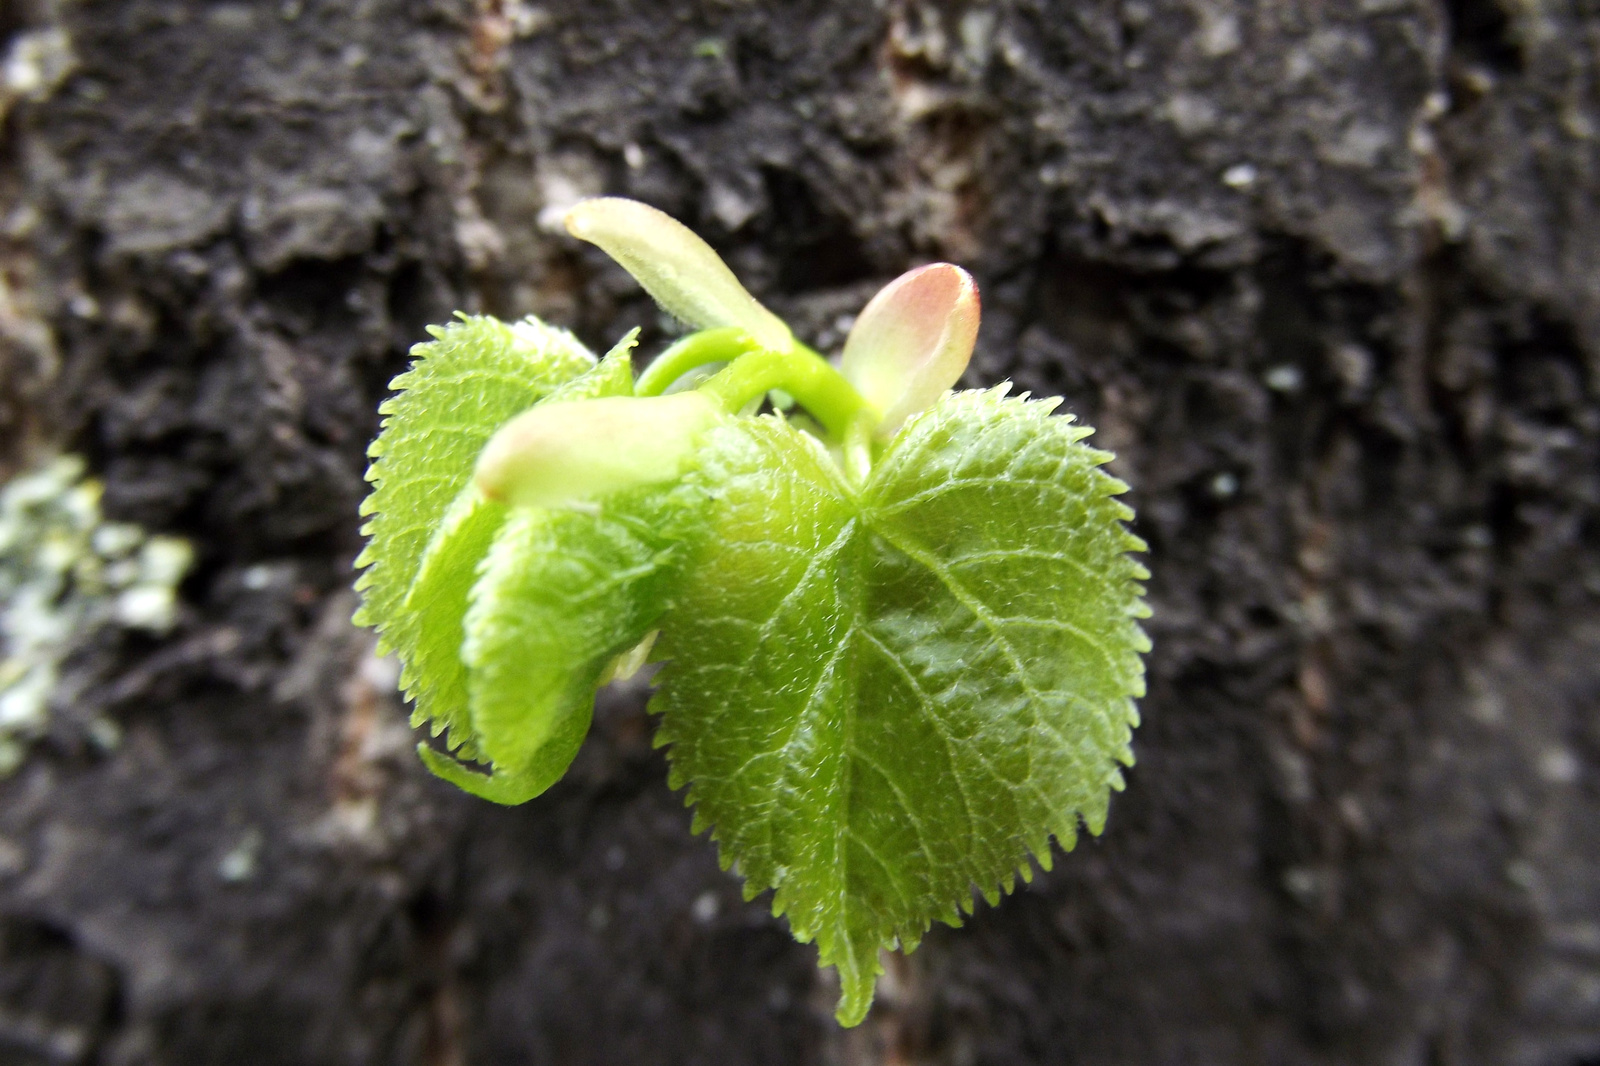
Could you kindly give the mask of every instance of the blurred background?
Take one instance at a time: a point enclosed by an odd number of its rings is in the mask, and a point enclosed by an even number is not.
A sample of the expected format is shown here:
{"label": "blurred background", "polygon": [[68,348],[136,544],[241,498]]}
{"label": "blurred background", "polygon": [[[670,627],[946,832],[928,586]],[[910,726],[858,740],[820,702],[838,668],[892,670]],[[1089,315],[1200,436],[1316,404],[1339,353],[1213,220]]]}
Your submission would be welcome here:
{"label": "blurred background", "polygon": [[[1588,0],[853,0],[547,0],[7,0],[0,9],[0,1061],[9,1064],[840,1064],[1493,1064],[1600,1065],[1600,11]],[[916,262],[952,259],[979,277],[985,317],[970,379],[1061,395],[1114,451],[1150,550],[1153,654],[1135,767],[1105,830],[1012,897],[894,962],[867,1023],[846,1033],[830,1020],[835,990],[762,899],[747,904],[667,783],[639,686],[604,692],[592,734],[567,781],[523,808],[497,809],[429,777],[415,759],[393,668],[349,622],[365,447],[407,348],[456,309],[549,318],[601,350],[636,324],[654,352],[668,328],[627,275],[558,227],[567,205],[599,192],[645,199],[705,234],[756,294],[827,352],[876,288]]]}

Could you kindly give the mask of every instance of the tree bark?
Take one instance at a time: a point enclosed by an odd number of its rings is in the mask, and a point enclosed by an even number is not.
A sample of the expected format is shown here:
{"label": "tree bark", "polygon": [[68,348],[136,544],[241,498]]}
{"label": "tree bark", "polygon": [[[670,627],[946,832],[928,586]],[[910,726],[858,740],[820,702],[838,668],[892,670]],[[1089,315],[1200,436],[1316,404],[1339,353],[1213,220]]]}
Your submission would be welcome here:
{"label": "tree bark", "polygon": [[[7,46],[0,238],[0,474],[62,449],[88,456],[112,517],[190,539],[199,553],[171,636],[98,635],[73,660],[76,696],[0,790],[0,1063],[372,1063],[1505,1064],[1595,1066],[1600,1050],[1600,14],[1591,2],[1191,0],[680,4],[563,0],[17,0],[0,11]],[[952,259],[978,276],[985,318],[969,381],[1062,395],[1116,458],[1150,551],[1153,650],[1135,767],[1105,829],[1014,895],[894,963],[865,1026],[845,1033],[830,1020],[834,989],[761,898],[747,904],[667,783],[639,686],[603,692],[594,730],[567,781],[525,807],[497,809],[429,777],[416,760],[391,668],[349,622],[365,446],[409,346],[456,310],[547,317],[601,350],[636,323],[659,349],[664,323],[626,275],[552,224],[576,198],[605,192],[653,202],[708,237],[758,296],[826,351],[877,286],[919,261]],[[95,748],[80,726],[99,715],[118,723],[121,743]]]}

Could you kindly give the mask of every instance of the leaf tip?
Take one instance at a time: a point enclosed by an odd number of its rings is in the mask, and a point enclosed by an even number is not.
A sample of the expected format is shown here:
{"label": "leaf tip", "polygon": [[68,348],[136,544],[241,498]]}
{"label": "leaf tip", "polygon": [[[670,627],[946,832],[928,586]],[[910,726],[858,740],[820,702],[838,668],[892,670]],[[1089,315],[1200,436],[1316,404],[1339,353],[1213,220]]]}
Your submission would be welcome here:
{"label": "leaf tip", "polygon": [[836,964],[840,976],[841,994],[834,1016],[841,1027],[852,1028],[860,1024],[865,1018],[873,1003],[877,978],[885,971],[878,954],[874,951],[864,966],[854,959],[850,965]]}

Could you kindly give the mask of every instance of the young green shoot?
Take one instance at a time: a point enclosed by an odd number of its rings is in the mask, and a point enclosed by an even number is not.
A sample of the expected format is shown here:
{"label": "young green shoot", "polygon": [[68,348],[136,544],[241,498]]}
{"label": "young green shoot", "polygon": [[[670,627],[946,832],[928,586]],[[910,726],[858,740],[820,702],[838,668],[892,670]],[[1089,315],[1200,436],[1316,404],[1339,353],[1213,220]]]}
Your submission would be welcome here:
{"label": "young green shoot", "polygon": [[1058,400],[1009,396],[1009,386],[953,392],[976,344],[980,299],[971,275],[950,263],[920,266],[888,284],[859,314],[836,368],[749,294],[707,243],[664,213],[627,199],[596,198],[573,208],[567,229],[622,264],[664,309],[693,328],[635,378],[630,357],[636,330],[599,360],[563,329],[464,315],[415,348],[372,447],[358,616],[402,662],[402,686],[437,741],[418,750],[432,772],[494,803],[526,803],[559,781],[585,738],[599,685],[659,662],[651,704],[670,774],[750,898],[770,890],[772,906],[841,978],[840,1023],[854,1026],[867,1014],[884,950],[912,950],[935,919],[958,926],[980,897],[991,903],[1076,841],[1080,826],[1099,834],[1126,766],[1143,683],[1143,570],[1120,483]]}

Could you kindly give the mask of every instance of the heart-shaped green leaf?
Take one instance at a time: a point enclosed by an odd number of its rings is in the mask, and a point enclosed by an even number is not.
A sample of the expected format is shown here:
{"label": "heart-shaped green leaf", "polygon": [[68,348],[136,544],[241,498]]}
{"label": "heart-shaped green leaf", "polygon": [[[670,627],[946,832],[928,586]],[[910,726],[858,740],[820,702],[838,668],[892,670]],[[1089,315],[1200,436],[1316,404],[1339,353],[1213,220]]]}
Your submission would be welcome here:
{"label": "heart-shaped green leaf", "polygon": [[775,888],[774,908],[841,973],[840,1022],[854,1025],[870,1005],[882,948],[914,948],[933,919],[958,924],[975,891],[994,901],[1034,859],[1048,869],[1050,837],[1070,849],[1081,820],[1099,833],[1111,788],[1120,788],[1142,681],[1141,566],[1126,554],[1144,547],[1123,525],[1132,513],[1113,498],[1126,487],[1099,469],[1110,456],[1081,443],[1090,431],[1051,413],[1057,402],[1005,398],[1003,389],[950,395],[907,423],[861,489],[852,488],[817,441],[775,417],[740,421],[710,435],[698,477],[713,498],[705,522],[690,542],[674,605],[663,621],[659,655],[669,661],[651,708],[663,715],[657,743],[669,744],[674,787],[688,786],[698,827],[711,826],[724,860],[745,876],[748,895]]}

